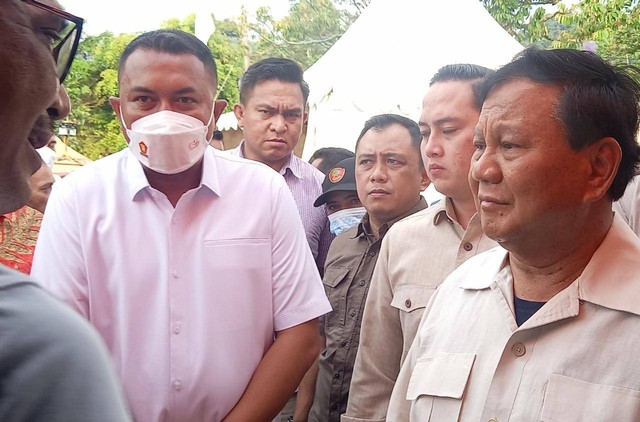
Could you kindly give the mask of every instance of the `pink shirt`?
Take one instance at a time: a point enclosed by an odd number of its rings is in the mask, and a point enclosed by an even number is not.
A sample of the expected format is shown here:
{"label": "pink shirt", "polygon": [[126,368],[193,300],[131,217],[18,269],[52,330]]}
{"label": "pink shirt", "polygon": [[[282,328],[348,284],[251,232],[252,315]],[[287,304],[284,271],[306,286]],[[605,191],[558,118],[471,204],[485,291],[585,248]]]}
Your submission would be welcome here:
{"label": "pink shirt", "polygon": [[[290,157],[279,173],[283,177],[295,200],[306,234],[308,243],[320,271],[323,272],[325,262],[329,247],[334,237],[330,230],[325,206],[315,207],[314,202],[322,193],[322,185],[325,175],[313,166],[290,153]],[[239,146],[226,152],[236,156],[244,157],[243,148],[244,139]]]}
{"label": "pink shirt", "polygon": [[274,333],[318,317],[330,310],[292,197],[282,178],[263,165],[221,153],[209,148],[205,154],[202,184],[183,195],[174,209],[164,194],[150,187],[139,163],[127,149],[78,170],[59,183],[50,199],[36,249],[32,274],[50,290],[90,320],[105,340],[120,375],[136,421],[219,421],[230,411],[242,395],[255,369],[273,342]]}

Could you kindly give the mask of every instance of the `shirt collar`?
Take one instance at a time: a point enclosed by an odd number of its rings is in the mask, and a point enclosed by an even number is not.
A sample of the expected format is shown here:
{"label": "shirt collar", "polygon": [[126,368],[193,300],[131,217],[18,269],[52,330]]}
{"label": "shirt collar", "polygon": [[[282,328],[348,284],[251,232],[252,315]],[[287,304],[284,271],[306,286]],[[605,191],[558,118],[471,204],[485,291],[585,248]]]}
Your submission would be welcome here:
{"label": "shirt collar", "polygon": [[[433,220],[433,224],[437,225],[445,221],[452,223],[457,223],[457,220],[453,206],[451,198],[445,196],[445,199],[440,201],[432,206],[437,206],[441,209],[434,214]],[[473,219],[477,214],[474,215]]]}
{"label": "shirt collar", "polygon": [[[605,238],[594,254],[582,273],[567,289],[577,290],[577,299],[583,300],[606,308],[633,313],[640,316],[640,303],[637,299],[640,295],[640,259],[640,240],[617,213],[612,225]],[[499,273],[506,265],[508,252],[499,246],[471,259],[484,261],[480,262],[474,261],[476,267],[483,266],[483,271],[473,272],[471,277],[467,277],[460,282],[460,288],[478,290],[489,288],[494,283],[499,283],[505,277]]]}
{"label": "shirt collar", "polygon": [[[142,165],[128,148],[126,149],[125,168],[130,199],[133,201],[140,192],[150,187],[149,183],[143,169]],[[222,194],[218,175],[217,171],[218,167],[215,162],[216,158],[216,153],[214,147],[207,147],[203,159],[203,169],[200,187],[205,186],[211,191],[219,196]]]}
{"label": "shirt collar", "polygon": [[[293,153],[290,153],[289,158],[278,173],[284,176],[288,168],[293,176],[299,179],[303,179],[301,163],[293,158]],[[244,154],[244,147],[245,141],[243,138],[242,140],[236,149],[237,155],[242,158],[246,158]]]}

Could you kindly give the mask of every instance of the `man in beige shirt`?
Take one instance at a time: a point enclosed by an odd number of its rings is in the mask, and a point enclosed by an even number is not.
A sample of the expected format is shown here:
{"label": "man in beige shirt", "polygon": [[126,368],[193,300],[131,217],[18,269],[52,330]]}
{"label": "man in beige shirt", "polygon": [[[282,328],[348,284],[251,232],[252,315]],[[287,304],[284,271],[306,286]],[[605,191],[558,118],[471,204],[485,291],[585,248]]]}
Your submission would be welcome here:
{"label": "man in beige shirt", "polygon": [[640,421],[640,367],[637,356],[640,340],[636,334],[640,326],[640,240],[611,209],[611,203],[622,195],[640,160],[640,149],[635,142],[638,122],[640,87],[628,74],[607,64],[595,54],[573,50],[526,50],[483,83],[484,103],[474,139],[476,148],[469,177],[477,187],[477,202],[484,232],[503,246],[467,261],[446,279],[428,305],[413,344],[399,376],[387,413],[388,421]]}
{"label": "man in beige shirt", "polygon": [[403,359],[410,347],[425,306],[436,288],[452,270],[470,257],[495,246],[494,242],[483,236],[468,179],[469,166],[474,149],[473,134],[479,116],[481,104],[475,97],[475,88],[491,70],[476,65],[455,64],[442,67],[433,78],[424,100],[419,125],[423,136],[422,150],[429,177],[437,190],[446,196],[445,200],[394,225],[383,242],[367,300],[360,335],[360,346],[354,369],[347,411],[342,417],[342,421],[384,421],[390,396]]}

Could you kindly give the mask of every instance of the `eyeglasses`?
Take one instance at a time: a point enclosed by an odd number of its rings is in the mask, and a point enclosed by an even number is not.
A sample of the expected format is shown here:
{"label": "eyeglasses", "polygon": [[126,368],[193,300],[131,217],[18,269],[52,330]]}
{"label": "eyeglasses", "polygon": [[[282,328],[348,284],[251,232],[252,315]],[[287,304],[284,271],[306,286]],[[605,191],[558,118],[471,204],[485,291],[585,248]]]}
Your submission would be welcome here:
{"label": "eyeglasses", "polygon": [[61,83],[64,81],[69,71],[78,47],[82,31],[83,19],[37,0],[22,0],[23,2],[56,15],[63,20],[61,27],[51,44],[53,57],[56,63],[57,74]]}

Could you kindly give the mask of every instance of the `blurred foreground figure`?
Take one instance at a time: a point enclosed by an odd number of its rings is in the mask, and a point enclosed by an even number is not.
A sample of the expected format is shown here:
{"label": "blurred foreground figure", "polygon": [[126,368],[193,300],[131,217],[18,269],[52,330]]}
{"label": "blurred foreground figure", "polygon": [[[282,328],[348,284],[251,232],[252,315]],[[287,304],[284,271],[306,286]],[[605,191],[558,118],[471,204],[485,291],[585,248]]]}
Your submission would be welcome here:
{"label": "blurred foreground figure", "polygon": [[[69,308],[41,289],[29,277],[0,266],[0,421],[124,421],[129,419],[121,393],[103,345],[91,327]],[[78,39],[73,31],[79,33],[82,20],[62,11],[56,1],[0,0],[0,121],[3,131],[0,147],[0,214],[6,214],[21,208],[28,202],[31,192],[29,178],[43,163],[34,148],[44,146],[49,139],[52,119],[65,117],[69,109],[68,98],[61,83],[73,58]]]}

